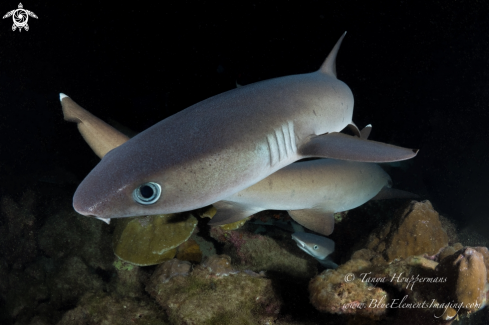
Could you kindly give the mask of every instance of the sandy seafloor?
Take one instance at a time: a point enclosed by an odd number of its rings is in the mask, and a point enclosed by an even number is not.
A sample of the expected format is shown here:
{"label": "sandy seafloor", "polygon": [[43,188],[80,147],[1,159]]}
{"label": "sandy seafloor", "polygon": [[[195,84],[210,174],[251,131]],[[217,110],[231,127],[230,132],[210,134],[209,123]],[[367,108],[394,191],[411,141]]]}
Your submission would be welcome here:
{"label": "sandy seafloor", "polygon": [[[0,213],[1,240],[0,314],[1,324],[57,324],[66,312],[76,309],[86,292],[115,292],[111,236],[112,228],[95,220],[83,220],[71,210],[71,198],[78,184],[99,161],[71,123],[63,121],[58,94],[64,92],[101,119],[118,123],[138,132],[199,101],[235,87],[236,82],[244,85],[266,79],[316,70],[341,34],[348,31],[338,56],[337,67],[338,77],[350,86],[355,97],[354,122],[360,126],[373,124],[371,139],[421,150],[416,158],[388,168],[395,187],[413,192],[430,201],[435,209],[454,224],[465,245],[486,247],[489,240],[489,224],[487,220],[489,176],[486,166],[489,151],[486,125],[489,115],[489,4],[482,1],[380,1],[373,3],[362,1],[261,1],[239,3],[206,1],[109,3],[23,2],[24,8],[33,11],[39,18],[29,18],[29,31],[12,31],[12,18],[1,19],[0,25],[0,197],[5,207]],[[342,324],[344,319],[315,311],[310,304],[304,287],[299,304],[292,308],[294,296],[285,294],[287,308],[294,320],[322,324]],[[0,5],[1,16],[18,6],[17,2],[3,1]],[[487,324],[487,311],[483,309],[479,318],[471,320],[471,324]],[[354,246],[356,238],[336,238]],[[288,280],[281,279],[280,285],[285,286]],[[78,278],[79,286],[72,285]]]}

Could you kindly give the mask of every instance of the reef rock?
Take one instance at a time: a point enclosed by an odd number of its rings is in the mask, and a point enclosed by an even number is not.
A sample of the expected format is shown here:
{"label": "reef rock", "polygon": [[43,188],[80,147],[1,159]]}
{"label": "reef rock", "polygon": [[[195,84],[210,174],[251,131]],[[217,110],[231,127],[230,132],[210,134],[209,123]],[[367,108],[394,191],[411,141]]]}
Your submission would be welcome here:
{"label": "reef rock", "polygon": [[101,292],[96,293],[88,293],[84,295],[78,303],[77,307],[65,313],[57,325],[108,325],[117,324],[164,325],[169,323],[163,321],[164,317],[163,312],[159,310],[158,306],[147,298],[138,300],[125,297],[120,297],[116,295],[111,295]]}
{"label": "reef rock", "polygon": [[276,318],[281,305],[281,299],[274,293],[271,281],[253,272],[239,272],[231,268],[229,256],[222,256],[210,257],[205,263],[196,267],[190,272],[190,263],[176,260],[167,261],[157,267],[146,287],[146,291],[165,309],[172,323],[189,325],[200,324],[259,324],[272,323]]}
{"label": "reef rock", "polygon": [[224,248],[224,252],[232,257],[237,263],[236,268],[241,270],[248,269],[258,272],[263,271],[273,271],[289,276],[310,278],[317,273],[317,261],[311,256],[300,250],[292,239],[290,233],[283,232],[283,237],[278,240],[271,237],[252,233],[242,229],[228,231],[218,226],[211,228],[211,236],[220,242],[225,244]]}
{"label": "reef rock", "polygon": [[380,303],[389,301],[388,294],[382,289],[366,281],[362,281],[361,274],[365,270],[372,266],[368,261],[358,259],[354,259],[340,266],[335,270],[330,269],[323,272],[312,279],[309,285],[310,301],[313,306],[320,311],[329,313],[357,315],[375,319],[386,313],[386,306]]}
{"label": "reef rock", "polygon": [[433,208],[429,201],[421,201],[423,202],[412,201],[407,208],[396,212],[396,216],[382,227],[372,233],[368,241],[367,248],[378,254],[374,262],[378,264],[382,262],[390,262],[398,258],[405,258],[412,256],[426,254],[430,255],[437,254],[444,247],[448,245],[448,236],[443,228],[438,214]]}
{"label": "reef rock", "polygon": [[[377,319],[382,318],[384,322],[408,318],[412,324],[448,324],[460,316],[468,315],[484,307],[488,297],[488,282],[489,250],[484,247],[465,247],[449,255],[445,255],[461,244],[456,244],[452,247],[446,248],[437,255],[410,256],[403,259],[399,258],[389,263],[376,264],[371,262],[376,253],[365,248],[353,253],[353,259],[342,265],[336,270],[327,270],[311,280],[309,287],[311,304],[320,311],[332,313],[351,314]],[[386,308],[391,309],[388,314]]]}
{"label": "reef rock", "polygon": [[9,264],[13,264],[14,268],[21,268],[26,264],[34,260],[37,254],[37,246],[35,232],[38,222],[35,209],[37,201],[37,196],[33,191],[28,189],[22,196],[18,202],[7,196],[0,198],[0,213],[2,216],[2,225],[0,228],[0,245],[3,249],[0,250],[0,258]]}
{"label": "reef rock", "polygon": [[178,246],[176,256],[177,259],[187,261],[198,264],[202,261],[203,254],[197,241],[193,239],[190,239]]}
{"label": "reef rock", "polygon": [[150,281],[154,284],[162,283],[166,283],[172,278],[176,276],[187,276],[191,270],[191,266],[192,266],[189,262],[185,261],[181,261],[177,259],[174,259],[167,261],[158,266],[151,277]]}
{"label": "reef rock", "polygon": [[471,312],[476,311],[482,308],[486,303],[488,291],[488,276],[487,267],[489,266],[488,251],[486,247],[466,247],[443,259],[440,263],[437,268],[438,273],[447,277],[452,285],[447,291],[448,295],[453,299],[462,304],[467,311]]}

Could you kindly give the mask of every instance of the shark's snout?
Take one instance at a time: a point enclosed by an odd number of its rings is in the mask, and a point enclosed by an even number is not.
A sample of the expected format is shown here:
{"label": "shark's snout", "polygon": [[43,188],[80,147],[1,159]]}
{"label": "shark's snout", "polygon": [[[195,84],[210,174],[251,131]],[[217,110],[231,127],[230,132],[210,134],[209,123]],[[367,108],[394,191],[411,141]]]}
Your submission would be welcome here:
{"label": "shark's snout", "polygon": [[73,201],[73,206],[75,211],[80,214],[89,217],[93,218],[98,219],[108,224],[110,224],[110,218],[98,216],[96,210],[94,213],[94,209],[86,208],[86,207],[82,202],[79,197],[79,196],[75,195]]}

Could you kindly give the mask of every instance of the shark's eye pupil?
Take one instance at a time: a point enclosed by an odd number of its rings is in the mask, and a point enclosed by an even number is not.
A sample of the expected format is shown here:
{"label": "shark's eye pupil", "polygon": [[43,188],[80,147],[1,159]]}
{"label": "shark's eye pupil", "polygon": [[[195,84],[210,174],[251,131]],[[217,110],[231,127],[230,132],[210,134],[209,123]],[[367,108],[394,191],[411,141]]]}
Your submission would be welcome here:
{"label": "shark's eye pupil", "polygon": [[314,245],[313,249],[314,247],[314,250],[317,250],[318,249],[318,245]]}
{"label": "shark's eye pupil", "polygon": [[140,187],[140,192],[142,196],[143,197],[147,199],[147,198],[151,198],[153,196],[154,192],[152,188],[153,187],[151,187],[147,185],[144,185]]}
{"label": "shark's eye pupil", "polygon": [[133,191],[133,199],[138,203],[145,205],[149,205],[154,203],[158,201],[161,195],[161,187],[159,184],[152,182],[142,184]]}

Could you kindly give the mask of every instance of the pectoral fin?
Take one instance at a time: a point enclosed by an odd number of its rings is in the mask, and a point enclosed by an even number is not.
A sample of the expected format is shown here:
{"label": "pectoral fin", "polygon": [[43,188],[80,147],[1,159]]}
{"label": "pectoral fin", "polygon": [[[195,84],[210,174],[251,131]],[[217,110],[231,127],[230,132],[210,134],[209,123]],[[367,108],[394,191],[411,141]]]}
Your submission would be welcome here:
{"label": "pectoral fin", "polygon": [[376,162],[374,163],[400,161],[412,158],[417,155],[418,149],[409,149],[348,135],[335,132],[314,137],[307,143],[301,147],[300,152],[304,157],[317,157],[366,162]]}
{"label": "pectoral fin", "polygon": [[64,119],[68,121],[77,123],[80,132],[85,140],[99,158],[103,158],[107,152],[119,146],[129,140],[129,138],[108,124],[104,122],[84,109],[66,95],[61,93],[60,98]]}
{"label": "pectoral fin", "polygon": [[301,225],[311,230],[323,235],[328,236],[333,232],[334,228],[334,212],[329,211],[325,211],[317,209],[305,209],[301,210],[289,210],[288,212],[292,219]]}
{"label": "pectoral fin", "polygon": [[246,218],[262,210],[233,202],[227,201],[219,201],[213,204],[217,211],[208,224],[212,226],[216,226],[221,225],[232,223]]}

